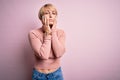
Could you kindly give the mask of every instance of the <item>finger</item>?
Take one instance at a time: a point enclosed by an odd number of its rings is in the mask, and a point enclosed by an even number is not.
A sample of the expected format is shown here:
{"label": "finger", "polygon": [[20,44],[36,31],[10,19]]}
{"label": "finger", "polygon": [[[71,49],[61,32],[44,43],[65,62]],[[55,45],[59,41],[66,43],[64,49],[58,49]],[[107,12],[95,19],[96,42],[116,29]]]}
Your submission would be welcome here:
{"label": "finger", "polygon": [[48,28],[49,26],[49,18],[46,17],[46,24]]}
{"label": "finger", "polygon": [[45,24],[44,17],[45,16],[42,16],[42,20],[43,24]]}
{"label": "finger", "polygon": [[44,15],[44,21],[46,25],[46,19]]}

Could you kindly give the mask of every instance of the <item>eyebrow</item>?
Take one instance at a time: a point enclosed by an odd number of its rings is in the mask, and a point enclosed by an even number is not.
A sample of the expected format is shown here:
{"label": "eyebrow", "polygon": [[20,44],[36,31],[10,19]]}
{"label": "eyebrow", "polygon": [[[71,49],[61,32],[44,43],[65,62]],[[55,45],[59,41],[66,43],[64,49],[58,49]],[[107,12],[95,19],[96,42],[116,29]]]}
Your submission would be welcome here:
{"label": "eyebrow", "polygon": [[50,12],[48,11],[57,12],[55,10],[47,10],[43,12]]}

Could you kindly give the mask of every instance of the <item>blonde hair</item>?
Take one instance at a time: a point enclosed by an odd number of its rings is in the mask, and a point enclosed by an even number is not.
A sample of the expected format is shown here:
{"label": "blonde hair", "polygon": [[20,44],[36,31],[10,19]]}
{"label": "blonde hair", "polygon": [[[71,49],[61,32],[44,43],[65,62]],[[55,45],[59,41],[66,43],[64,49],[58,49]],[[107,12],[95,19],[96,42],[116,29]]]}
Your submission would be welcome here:
{"label": "blonde hair", "polygon": [[58,14],[56,8],[51,4],[46,4],[44,5],[40,8],[40,9],[38,13],[38,17],[41,21],[42,19],[43,14],[44,15],[46,9],[52,10],[53,9],[55,11],[56,15]]}

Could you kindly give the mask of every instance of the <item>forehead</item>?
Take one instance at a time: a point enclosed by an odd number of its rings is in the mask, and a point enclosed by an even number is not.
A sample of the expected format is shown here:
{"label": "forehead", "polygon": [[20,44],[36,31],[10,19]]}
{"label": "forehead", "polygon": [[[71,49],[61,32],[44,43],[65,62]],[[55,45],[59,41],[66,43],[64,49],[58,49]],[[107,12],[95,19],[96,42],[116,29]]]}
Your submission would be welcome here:
{"label": "forehead", "polygon": [[52,7],[46,7],[46,9],[45,7],[43,11],[45,12],[52,11],[52,12],[56,12],[56,9]]}

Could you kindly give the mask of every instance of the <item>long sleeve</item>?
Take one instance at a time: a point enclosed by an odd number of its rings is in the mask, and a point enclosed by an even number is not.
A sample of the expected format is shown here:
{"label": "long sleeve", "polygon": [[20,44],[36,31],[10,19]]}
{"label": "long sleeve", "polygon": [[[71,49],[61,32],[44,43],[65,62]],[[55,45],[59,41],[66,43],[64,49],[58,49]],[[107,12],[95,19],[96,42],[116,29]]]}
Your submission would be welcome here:
{"label": "long sleeve", "polygon": [[[50,54],[51,46],[51,35],[45,36],[44,40],[43,41],[43,42],[39,39],[37,35],[32,31],[30,31],[28,35],[29,41],[32,48],[35,53],[36,56],[41,59],[48,59]],[[41,37],[42,37],[42,36],[41,35]]]}
{"label": "long sleeve", "polygon": [[52,46],[54,53],[55,56],[57,57],[61,57],[65,52],[65,34],[63,30],[61,30],[58,32],[59,36],[60,37],[57,36],[57,31],[53,31],[52,34]]}

